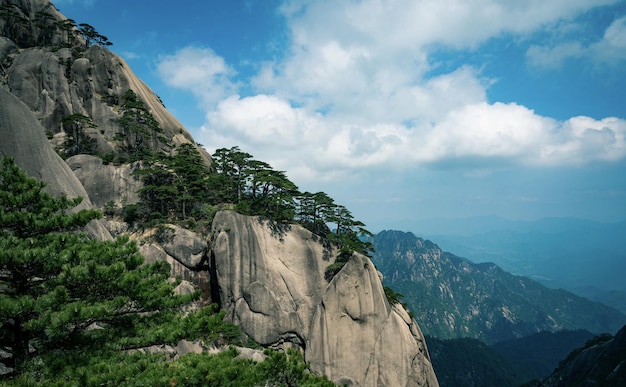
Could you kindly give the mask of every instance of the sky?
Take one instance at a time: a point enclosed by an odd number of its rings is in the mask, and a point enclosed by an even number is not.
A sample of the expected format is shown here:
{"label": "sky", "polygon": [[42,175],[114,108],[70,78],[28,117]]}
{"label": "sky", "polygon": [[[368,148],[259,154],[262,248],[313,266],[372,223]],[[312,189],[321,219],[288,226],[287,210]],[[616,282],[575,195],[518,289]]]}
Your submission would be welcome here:
{"label": "sky", "polygon": [[235,146],[285,173],[303,191],[324,192],[346,207],[374,233],[387,228],[411,231],[412,223],[427,219],[499,216],[516,220],[534,220],[546,217],[574,217],[612,223],[626,219],[626,1],[606,0],[187,0],[178,2],[154,0],[57,0],[53,2],[66,17],[92,25],[114,44],[109,48],[124,58],[135,73],[159,95],[168,109],[210,153],[219,148]]}

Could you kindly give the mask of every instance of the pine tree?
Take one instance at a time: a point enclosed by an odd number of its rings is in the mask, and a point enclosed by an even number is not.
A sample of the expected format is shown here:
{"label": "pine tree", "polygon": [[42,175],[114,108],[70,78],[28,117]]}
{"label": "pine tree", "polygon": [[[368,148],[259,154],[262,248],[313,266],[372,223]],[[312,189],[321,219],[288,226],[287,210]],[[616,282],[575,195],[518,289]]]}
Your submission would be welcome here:
{"label": "pine tree", "polygon": [[168,282],[170,266],[164,261],[145,266],[136,246],[123,237],[113,241],[95,240],[78,231],[90,221],[101,216],[96,210],[67,211],[80,203],[80,199],[55,198],[43,191],[45,184],[27,176],[12,159],[4,158],[0,168],[0,347],[12,354],[12,365],[18,373],[26,360],[35,355],[55,349],[78,347],[97,331],[93,327],[114,329],[121,324],[132,326],[132,316],[141,313],[167,310],[181,303],[189,301],[189,297],[174,297],[173,292],[174,284]]}

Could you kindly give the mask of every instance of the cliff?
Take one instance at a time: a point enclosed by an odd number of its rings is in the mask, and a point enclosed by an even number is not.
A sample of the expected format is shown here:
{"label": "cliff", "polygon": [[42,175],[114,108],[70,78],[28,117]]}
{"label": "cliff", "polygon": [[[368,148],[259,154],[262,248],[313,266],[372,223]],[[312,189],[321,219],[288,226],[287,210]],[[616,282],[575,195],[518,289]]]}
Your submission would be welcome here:
{"label": "cliff", "polygon": [[[30,175],[47,183],[46,190],[51,194],[57,196],[82,197],[83,201],[75,210],[93,207],[88,195],[81,183],[66,163],[55,153],[45,137],[43,128],[39,122],[25,104],[4,89],[0,87],[0,147],[0,157],[11,157],[15,159],[16,163]],[[101,221],[92,221],[88,227],[88,231],[93,235],[101,239],[110,239],[111,235]]]}
{"label": "cliff", "polygon": [[295,347],[303,351],[313,370],[326,375],[338,384],[369,386],[427,386],[437,385],[423,336],[417,325],[402,307],[392,306],[387,302],[377,270],[367,257],[355,253],[344,267],[329,283],[324,279],[324,270],[337,254],[327,252],[317,236],[299,226],[276,224],[258,217],[246,217],[231,211],[221,211],[214,218],[211,257],[212,280],[216,282],[216,297],[227,312],[227,318],[241,327],[244,332],[265,346]]}

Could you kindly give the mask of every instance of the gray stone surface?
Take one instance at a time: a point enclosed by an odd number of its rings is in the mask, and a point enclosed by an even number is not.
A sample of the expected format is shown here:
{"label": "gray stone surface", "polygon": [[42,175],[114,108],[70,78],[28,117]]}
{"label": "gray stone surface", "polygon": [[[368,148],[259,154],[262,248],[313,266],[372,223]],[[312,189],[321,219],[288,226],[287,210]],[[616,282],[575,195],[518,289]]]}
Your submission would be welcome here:
{"label": "gray stone surface", "polygon": [[[83,201],[75,210],[92,207],[88,194],[66,163],[56,154],[49,144],[41,126],[28,107],[5,89],[0,87],[0,147],[0,157],[12,157],[20,167],[24,169],[29,175],[47,183],[46,191],[55,196],[65,196],[69,198],[82,197]],[[92,221],[88,227],[88,232],[101,239],[111,239],[110,233],[100,221]]]}
{"label": "gray stone surface", "polygon": [[192,269],[199,270],[205,259],[207,251],[207,243],[197,234],[187,229],[174,225],[170,225],[171,233],[167,239],[162,242],[163,250],[186,267]]}
{"label": "gray stone surface", "polygon": [[67,159],[66,162],[80,181],[87,192],[93,204],[99,208],[103,208],[111,201],[117,209],[126,204],[131,204],[139,202],[139,197],[137,192],[143,185],[139,178],[133,175],[136,165],[134,164],[125,164],[117,166],[110,164],[104,164],[102,160],[98,157],[89,155],[77,155]]}
{"label": "gray stone surface", "polygon": [[367,257],[355,254],[329,284],[324,278],[324,270],[332,261],[324,260],[328,253],[313,234],[297,225],[275,225],[258,217],[247,217],[231,211],[222,211],[215,216],[213,227],[214,237],[212,247],[214,271],[221,304],[227,311],[227,318],[260,343],[267,346],[294,347],[303,351],[313,370],[326,375],[332,380],[358,386],[438,386],[421,331],[403,308],[389,306],[377,270]]}

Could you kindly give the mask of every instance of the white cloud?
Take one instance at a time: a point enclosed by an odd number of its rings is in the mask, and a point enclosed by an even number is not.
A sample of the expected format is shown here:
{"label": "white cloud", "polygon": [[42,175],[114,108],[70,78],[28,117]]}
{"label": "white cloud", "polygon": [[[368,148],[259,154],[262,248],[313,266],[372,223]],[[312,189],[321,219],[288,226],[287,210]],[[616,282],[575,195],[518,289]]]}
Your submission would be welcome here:
{"label": "white cloud", "polygon": [[558,19],[568,18],[586,9],[616,2],[616,0],[534,0],[520,1],[498,0],[432,0],[424,1],[402,0],[367,0],[351,2],[293,0],[283,6],[283,13],[289,18],[293,32],[295,44],[308,46],[312,41],[328,41],[335,37],[347,42],[374,45],[386,52],[401,49],[411,49],[434,43],[446,44],[457,47],[475,46],[485,40],[504,32],[525,33]]}
{"label": "white cloud", "polygon": [[505,159],[526,165],[580,165],[595,161],[613,161],[626,157],[626,120],[611,117],[599,121],[589,117],[575,117],[563,122],[538,115],[531,110],[519,105],[498,103],[492,104],[481,103],[476,105],[469,105],[458,111],[451,112],[446,119],[434,127],[427,137],[420,158],[426,161],[438,161],[443,159],[472,157]]}
{"label": "white cloud", "polygon": [[343,179],[347,176],[357,174],[365,168],[407,168],[450,160],[487,159],[507,160],[511,163],[534,166],[579,165],[595,161],[613,161],[626,157],[626,121],[615,118],[597,120],[587,117],[575,117],[564,122],[541,116],[521,105],[483,102],[463,106],[450,112],[438,122],[433,124],[422,123],[412,127],[392,123],[386,124],[354,125],[292,106],[286,101],[273,96],[259,95],[245,98],[233,97],[222,102],[208,117],[208,124],[201,137],[202,142],[216,147],[239,145],[257,158],[268,162],[276,168],[290,171],[290,176],[297,181],[312,179]]}
{"label": "white cloud", "polygon": [[607,28],[601,41],[591,47],[592,55],[602,62],[611,63],[622,63],[626,58],[626,17],[623,17],[616,20]]}
{"label": "white cloud", "polygon": [[[235,71],[212,50],[189,47],[162,58],[157,70],[168,84],[191,91],[202,100],[207,113],[206,122],[198,139],[210,149],[238,145],[243,150],[281,170],[287,170],[294,181],[320,179],[337,180],[365,172],[370,168],[407,168],[452,160],[482,159],[537,166],[582,164],[599,160],[610,161],[626,157],[625,121],[617,118],[598,120],[587,117],[576,117],[564,122],[539,115],[526,107],[513,103],[489,103],[486,92],[491,80],[482,75],[480,69],[465,66],[433,76],[429,53],[434,45],[444,44],[454,47],[473,47],[490,38],[507,32],[522,33],[531,32],[550,22],[570,17],[585,9],[614,1],[580,0],[536,0],[521,2],[486,0],[462,1],[365,0],[357,2],[290,1],[283,8],[292,36],[292,47],[281,62],[267,63],[250,82],[259,93],[242,96],[234,80]],[[528,55],[537,66],[554,67],[574,56],[586,54],[587,49],[576,43],[564,46],[536,47]],[[607,29],[603,42],[619,48],[626,24],[622,21]]]}
{"label": "white cloud", "polygon": [[209,48],[186,47],[173,54],[162,57],[157,65],[157,70],[160,77],[165,83],[173,87],[189,90],[199,98],[204,109],[211,109],[218,101],[231,95],[236,89],[236,85],[231,79],[237,74],[231,67],[226,64],[225,60]]}
{"label": "white cloud", "polygon": [[596,64],[613,64],[618,65],[623,63],[626,59],[626,16],[615,20],[609,25],[600,39],[590,44],[584,45],[578,41],[566,41],[551,45],[534,45],[529,48],[526,55],[529,64],[534,67],[549,70],[559,69],[566,61],[579,58],[584,58]]}
{"label": "white cloud", "polygon": [[561,67],[565,61],[585,55],[585,50],[579,42],[567,42],[552,47],[535,45],[530,46],[526,54],[528,62],[533,67],[545,69],[557,69]]}
{"label": "white cloud", "polygon": [[626,121],[613,117],[597,120],[589,117],[579,116],[570,119],[557,127],[551,142],[544,145],[537,161],[541,163],[571,164],[580,165],[596,161],[616,161],[626,157]]}

